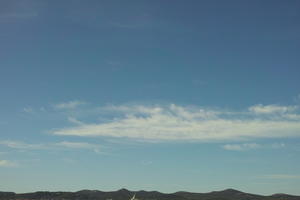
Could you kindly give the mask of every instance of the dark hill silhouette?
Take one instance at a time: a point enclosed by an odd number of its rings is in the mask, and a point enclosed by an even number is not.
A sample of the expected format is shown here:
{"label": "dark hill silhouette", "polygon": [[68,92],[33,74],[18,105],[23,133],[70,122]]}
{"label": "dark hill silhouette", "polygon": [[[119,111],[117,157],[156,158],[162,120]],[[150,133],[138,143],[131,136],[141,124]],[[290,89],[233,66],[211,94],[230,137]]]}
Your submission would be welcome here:
{"label": "dark hill silhouette", "polygon": [[76,192],[49,192],[45,191],[30,193],[18,194],[11,192],[0,192],[0,200],[129,200],[135,193],[138,200],[300,200],[300,196],[295,196],[284,194],[276,194],[269,196],[267,196],[245,193],[237,190],[231,189],[220,191],[215,191],[208,193],[194,193],[186,192],[182,191],[168,194],[155,191],[130,191],[126,189],[121,189],[121,190],[109,192],[105,192],[96,190],[83,190]]}

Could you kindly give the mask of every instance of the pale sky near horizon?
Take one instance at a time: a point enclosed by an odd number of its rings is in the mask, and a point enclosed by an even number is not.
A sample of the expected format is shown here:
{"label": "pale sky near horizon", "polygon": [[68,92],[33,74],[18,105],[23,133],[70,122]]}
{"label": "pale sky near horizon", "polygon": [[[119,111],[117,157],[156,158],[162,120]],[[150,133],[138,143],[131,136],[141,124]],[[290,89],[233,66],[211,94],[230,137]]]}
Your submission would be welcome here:
{"label": "pale sky near horizon", "polygon": [[75,191],[85,189],[94,189],[108,191],[124,188],[131,190],[157,190],[163,192],[187,191],[202,192],[232,188],[246,192],[262,194],[285,193],[300,195],[300,39],[300,2],[295,0],[280,1],[236,0],[221,1],[175,0],[170,1],[158,0],[89,0],[58,1],[42,0],[0,0],[0,191],[28,192],[41,190],[60,191]]}

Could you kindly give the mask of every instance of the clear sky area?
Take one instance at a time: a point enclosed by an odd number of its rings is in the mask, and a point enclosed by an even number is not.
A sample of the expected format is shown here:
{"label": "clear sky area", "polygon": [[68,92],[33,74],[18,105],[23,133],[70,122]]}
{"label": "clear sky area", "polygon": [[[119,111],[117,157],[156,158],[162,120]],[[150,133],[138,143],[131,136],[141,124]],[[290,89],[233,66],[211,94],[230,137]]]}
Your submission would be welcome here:
{"label": "clear sky area", "polygon": [[286,193],[300,195],[300,1],[294,0],[217,0],[96,0],[58,0],[0,0],[0,191],[29,192],[42,190],[57,191],[75,191],[85,189],[109,191],[125,188],[132,190],[157,190],[163,192],[187,191],[196,192],[207,192],[232,188],[246,192],[261,194]]}

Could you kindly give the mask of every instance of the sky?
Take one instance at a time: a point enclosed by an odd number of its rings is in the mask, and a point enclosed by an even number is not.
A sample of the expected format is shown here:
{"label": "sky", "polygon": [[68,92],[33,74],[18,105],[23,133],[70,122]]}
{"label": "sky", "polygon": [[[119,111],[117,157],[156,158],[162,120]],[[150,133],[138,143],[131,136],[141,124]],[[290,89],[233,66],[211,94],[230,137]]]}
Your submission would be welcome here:
{"label": "sky", "polygon": [[286,193],[300,195],[300,61],[300,2],[295,0],[268,0],[264,1],[252,0],[202,0],[168,0],[89,0],[58,1],[44,0],[0,0],[0,191],[29,192],[44,190],[51,191],[75,191],[85,189],[109,191],[125,188],[132,190],[156,190],[168,193],[178,191],[207,192],[232,188],[246,192],[269,195],[275,193]]}

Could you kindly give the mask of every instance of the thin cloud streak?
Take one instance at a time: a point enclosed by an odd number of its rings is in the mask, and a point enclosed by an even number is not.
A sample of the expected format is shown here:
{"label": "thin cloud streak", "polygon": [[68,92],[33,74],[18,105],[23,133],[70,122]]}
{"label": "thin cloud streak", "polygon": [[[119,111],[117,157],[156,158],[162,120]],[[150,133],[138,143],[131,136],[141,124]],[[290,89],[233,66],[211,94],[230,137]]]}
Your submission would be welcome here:
{"label": "thin cloud streak", "polygon": [[65,102],[54,105],[54,108],[59,109],[74,109],[79,106],[82,105],[86,104],[86,103],[82,101],[75,100],[73,101]]}
{"label": "thin cloud streak", "polygon": [[286,147],[286,144],[284,143],[277,143],[267,144],[249,143],[237,143],[233,144],[227,144],[220,146],[224,149],[230,151],[246,151],[260,149],[281,149]]}
{"label": "thin cloud streak", "polygon": [[95,152],[96,153],[102,153],[102,149],[100,145],[96,144],[93,144],[85,142],[75,142],[65,141],[54,143],[49,143],[41,144],[43,143],[37,144],[30,144],[20,141],[11,141],[8,140],[4,141],[0,141],[0,145],[5,146],[12,149],[27,150],[55,150],[74,149],[82,149],[91,150]]}
{"label": "thin cloud streak", "polygon": [[44,149],[46,145],[40,144],[31,144],[25,143],[21,141],[15,141],[7,140],[3,140],[5,141],[0,141],[0,145],[2,145],[10,148],[17,149]]}
{"label": "thin cloud streak", "polygon": [[298,109],[298,106],[287,106],[273,105],[267,105],[265,106],[261,104],[257,104],[259,105],[251,106],[249,109],[249,111],[254,113],[257,114],[276,114],[281,113],[281,114],[285,113],[292,112]]}
{"label": "thin cloud streak", "polygon": [[59,129],[52,131],[53,134],[58,135],[93,137],[99,136],[121,138],[129,138],[137,140],[152,141],[198,141],[202,142],[213,141],[236,141],[253,139],[258,138],[273,138],[300,137],[300,121],[295,118],[291,120],[285,116],[288,114],[299,115],[293,112],[297,109],[283,108],[274,108],[274,106],[266,107],[262,107],[273,111],[272,112],[278,113],[276,118],[265,116],[265,111],[253,113],[254,106],[249,108],[250,111],[242,113],[233,111],[229,112],[225,112],[209,109],[202,109],[191,107],[183,107],[172,104],[168,106],[145,106],[141,105],[125,106],[110,106],[102,109],[116,113],[123,114],[122,116],[107,122],[89,124],[87,123],[74,127],[70,127]]}
{"label": "thin cloud streak", "polygon": [[73,117],[68,117],[68,121],[75,124],[79,125],[83,125],[84,123],[80,121]]}
{"label": "thin cloud streak", "polygon": [[33,113],[34,112],[32,108],[30,107],[25,107],[24,109],[23,107],[23,112],[28,113]]}
{"label": "thin cloud streak", "polygon": [[91,149],[98,147],[98,145],[91,144],[89,143],[81,142],[77,142],[61,141],[63,142],[55,143],[55,145],[62,147],[77,149],[89,149],[93,148]]}
{"label": "thin cloud streak", "polygon": [[231,151],[243,151],[257,149],[261,147],[262,146],[256,143],[245,143],[243,144],[229,144],[223,145],[223,149]]}

